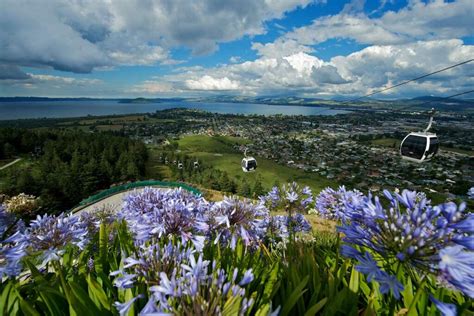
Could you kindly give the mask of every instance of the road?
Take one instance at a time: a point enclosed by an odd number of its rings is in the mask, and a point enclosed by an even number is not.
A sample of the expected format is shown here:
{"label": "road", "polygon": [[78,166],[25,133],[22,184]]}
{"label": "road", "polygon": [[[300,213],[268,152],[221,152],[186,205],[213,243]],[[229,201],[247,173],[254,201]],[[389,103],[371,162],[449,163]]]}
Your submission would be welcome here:
{"label": "road", "polygon": [[19,158],[15,160],[1,167],[0,166],[0,170],[6,169],[7,168],[22,160],[22,158]]}
{"label": "road", "polygon": [[76,212],[75,213],[73,209],[74,214],[79,214],[83,212],[87,212],[91,211],[98,210],[104,207],[109,207],[116,212],[122,207],[123,201],[123,200],[127,195],[136,190],[136,191],[140,192],[144,190],[144,188],[138,188],[136,189],[132,189],[128,191],[121,192],[101,200],[82,209]]}

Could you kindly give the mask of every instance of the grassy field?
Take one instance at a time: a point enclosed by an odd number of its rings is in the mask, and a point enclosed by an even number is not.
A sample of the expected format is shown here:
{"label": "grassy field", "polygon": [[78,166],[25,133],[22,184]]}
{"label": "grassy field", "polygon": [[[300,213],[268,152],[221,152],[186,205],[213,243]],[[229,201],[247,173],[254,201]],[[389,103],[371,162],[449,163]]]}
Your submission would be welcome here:
{"label": "grassy field", "polygon": [[318,175],[313,173],[308,173],[298,169],[288,167],[267,159],[262,158],[257,156],[258,167],[255,172],[247,173],[243,173],[240,164],[244,154],[233,148],[234,144],[240,145],[250,142],[242,138],[217,136],[213,137],[201,135],[185,136],[178,141],[178,149],[187,154],[198,157],[203,162],[228,173],[230,177],[240,180],[246,179],[250,183],[254,183],[257,179],[261,179],[263,186],[268,189],[272,187],[277,181],[281,184],[292,181],[295,181],[303,185],[309,185],[316,193],[328,186],[335,186],[336,183]]}

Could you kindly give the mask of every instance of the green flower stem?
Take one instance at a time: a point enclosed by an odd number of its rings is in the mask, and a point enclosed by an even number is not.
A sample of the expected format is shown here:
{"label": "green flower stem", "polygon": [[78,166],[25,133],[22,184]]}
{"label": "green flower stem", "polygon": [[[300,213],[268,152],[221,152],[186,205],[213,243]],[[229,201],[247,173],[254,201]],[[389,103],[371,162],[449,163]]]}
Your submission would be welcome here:
{"label": "green flower stem", "polygon": [[69,288],[66,281],[62,268],[59,262],[54,262],[54,267],[56,271],[59,275],[60,281],[64,291],[66,298],[70,305],[74,304],[73,303],[71,299]]}
{"label": "green flower stem", "polygon": [[416,304],[418,301],[420,297],[428,278],[427,276],[424,276],[422,281],[420,284],[414,297],[411,304],[410,305],[407,314],[407,316],[413,315],[417,315],[416,308]]}
{"label": "green flower stem", "polygon": [[[395,309],[397,300],[396,299],[392,293],[390,301],[390,305],[389,314],[390,316],[395,314]],[[396,265],[397,266],[395,275],[397,278],[398,280],[399,271],[400,273],[401,263],[399,262],[397,262]]]}

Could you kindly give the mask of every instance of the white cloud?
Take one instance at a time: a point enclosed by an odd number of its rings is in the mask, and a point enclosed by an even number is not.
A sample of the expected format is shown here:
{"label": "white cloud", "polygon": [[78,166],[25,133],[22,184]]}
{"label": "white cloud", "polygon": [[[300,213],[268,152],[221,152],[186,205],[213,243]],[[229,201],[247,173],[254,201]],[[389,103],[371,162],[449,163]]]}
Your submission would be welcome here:
{"label": "white cloud", "polygon": [[188,47],[196,54],[204,54],[216,50],[218,43],[238,39],[245,35],[255,35],[265,33],[265,21],[280,17],[299,6],[305,7],[312,0],[243,0],[221,1],[208,0],[202,1],[174,0],[147,1],[135,0],[104,0],[90,1],[72,0],[68,1],[58,0],[3,0],[0,13],[0,62],[17,66],[50,67],[60,70],[86,73],[97,67],[120,65],[176,64],[169,56],[169,50],[174,47]]}
{"label": "white cloud", "polygon": [[58,76],[39,74],[27,74],[33,79],[32,81],[37,83],[46,82],[51,82],[70,85],[74,84],[75,85],[92,85],[99,84],[103,83],[103,81],[98,79],[80,78]]}
{"label": "white cloud", "polygon": [[[473,0],[460,0],[455,2],[437,1],[426,3],[415,1],[410,5],[396,12],[389,11],[379,18],[372,18],[360,13],[354,13],[354,6],[349,6],[346,10],[336,15],[323,17],[313,21],[311,25],[298,28],[276,40],[276,44],[291,40],[301,45],[314,45],[333,38],[343,38],[352,39],[360,43],[382,45],[408,43],[419,40],[449,39],[472,35],[474,10]],[[356,7],[360,6],[360,1],[354,1],[358,3]]]}
{"label": "white cloud", "polygon": [[175,89],[174,89],[172,84],[167,82],[158,81],[152,80],[148,80],[136,85],[135,85],[130,89],[127,91],[133,94],[150,94],[150,95],[162,93],[179,92]]}
{"label": "white cloud", "polygon": [[215,78],[209,75],[205,75],[197,80],[186,80],[186,85],[189,89],[194,90],[216,91],[235,90],[239,89],[240,86],[238,82],[231,80],[227,77],[219,78]]}
{"label": "white cloud", "polygon": [[[263,56],[255,60],[207,69],[199,67],[177,69],[176,73],[160,78],[179,88],[183,93],[187,90],[218,91],[226,90],[249,95],[279,93],[283,92],[316,97],[342,95],[358,96],[459,62],[474,56],[474,46],[465,44],[460,40],[438,40],[396,45],[374,45],[346,56],[337,56],[326,62],[314,56],[301,52],[282,57],[274,58]],[[463,91],[474,85],[474,62],[426,79],[420,82],[407,85],[402,88],[389,91],[386,95],[395,97],[409,95],[432,94]]]}
{"label": "white cloud", "polygon": [[307,46],[300,44],[296,41],[282,38],[272,43],[268,43],[264,44],[255,42],[256,43],[252,43],[252,49],[257,51],[258,55],[267,57],[271,58],[275,58],[287,56],[300,52],[309,53],[313,51],[313,49]]}
{"label": "white cloud", "polygon": [[240,56],[231,56],[229,60],[230,63],[237,63],[241,61],[242,60]]}

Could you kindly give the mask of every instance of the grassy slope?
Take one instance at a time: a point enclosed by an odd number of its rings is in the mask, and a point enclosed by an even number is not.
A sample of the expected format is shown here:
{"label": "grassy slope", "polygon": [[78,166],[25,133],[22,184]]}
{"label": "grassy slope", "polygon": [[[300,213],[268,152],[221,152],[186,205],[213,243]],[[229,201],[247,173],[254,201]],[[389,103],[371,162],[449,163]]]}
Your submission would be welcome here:
{"label": "grassy slope", "polygon": [[327,186],[336,186],[334,182],[313,173],[307,173],[301,170],[281,165],[273,161],[256,156],[258,167],[257,171],[250,173],[243,173],[240,165],[243,155],[232,147],[235,144],[244,144],[249,141],[241,138],[220,136],[214,137],[198,135],[184,137],[178,141],[179,149],[188,154],[195,156],[218,169],[228,172],[230,176],[239,179],[245,179],[250,183],[254,183],[256,179],[260,177],[265,188],[271,188],[276,180],[282,184],[291,181],[297,181],[298,183],[310,186],[316,193]]}

